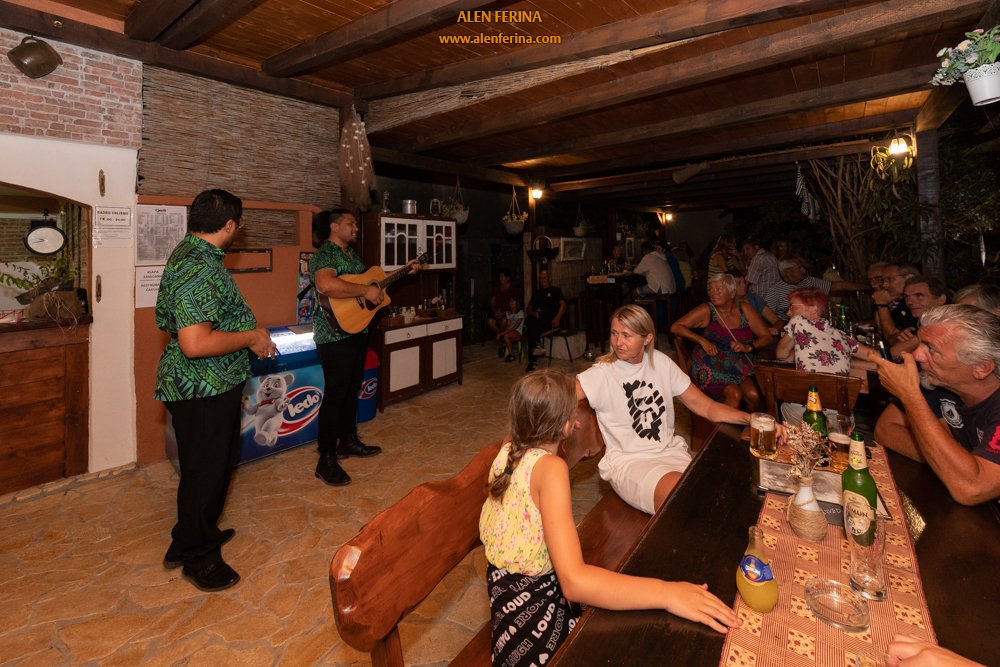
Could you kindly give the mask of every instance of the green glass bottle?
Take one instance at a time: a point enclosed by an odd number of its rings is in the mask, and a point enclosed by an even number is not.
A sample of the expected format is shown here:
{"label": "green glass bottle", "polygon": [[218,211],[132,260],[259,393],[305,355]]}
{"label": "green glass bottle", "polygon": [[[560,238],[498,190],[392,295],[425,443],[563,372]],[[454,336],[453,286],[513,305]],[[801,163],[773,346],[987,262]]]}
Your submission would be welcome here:
{"label": "green glass bottle", "polygon": [[803,421],[811,426],[817,433],[823,437],[828,437],[828,431],[826,419],[820,400],[817,387],[811,385],[808,389],[808,396],[806,406],[806,410],[803,415]]}
{"label": "green glass bottle", "polygon": [[842,474],[843,512],[845,531],[847,538],[863,546],[870,546],[874,539],[877,498],[877,487],[868,469],[863,435],[855,430],[851,435],[849,466]]}

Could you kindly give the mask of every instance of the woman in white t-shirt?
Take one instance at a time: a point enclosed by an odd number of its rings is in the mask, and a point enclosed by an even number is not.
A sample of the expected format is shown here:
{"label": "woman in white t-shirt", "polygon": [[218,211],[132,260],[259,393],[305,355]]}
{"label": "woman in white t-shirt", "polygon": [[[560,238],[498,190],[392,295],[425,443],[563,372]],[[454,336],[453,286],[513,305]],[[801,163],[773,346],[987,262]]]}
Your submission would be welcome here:
{"label": "woman in white t-shirt", "polygon": [[611,317],[610,351],[577,377],[577,398],[586,398],[595,411],[606,448],[599,466],[600,474],[627,503],[651,515],[668,496],[692,459],[686,441],[674,432],[674,397],[678,398],[690,411],[714,422],[749,424],[750,414],[709,399],[670,358],[655,349],[655,328],[647,311],[637,305],[626,305],[616,310]]}

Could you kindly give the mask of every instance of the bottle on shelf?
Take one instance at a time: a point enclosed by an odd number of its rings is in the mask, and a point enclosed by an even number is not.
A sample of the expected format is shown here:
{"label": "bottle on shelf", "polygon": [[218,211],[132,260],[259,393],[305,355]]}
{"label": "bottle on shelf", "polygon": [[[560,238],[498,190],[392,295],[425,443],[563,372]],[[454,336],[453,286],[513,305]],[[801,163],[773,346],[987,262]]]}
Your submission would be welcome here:
{"label": "bottle on shelf", "polygon": [[828,437],[828,431],[826,419],[821,403],[817,386],[809,386],[808,391],[806,409],[803,415],[803,422],[808,424],[820,435],[823,437]]}

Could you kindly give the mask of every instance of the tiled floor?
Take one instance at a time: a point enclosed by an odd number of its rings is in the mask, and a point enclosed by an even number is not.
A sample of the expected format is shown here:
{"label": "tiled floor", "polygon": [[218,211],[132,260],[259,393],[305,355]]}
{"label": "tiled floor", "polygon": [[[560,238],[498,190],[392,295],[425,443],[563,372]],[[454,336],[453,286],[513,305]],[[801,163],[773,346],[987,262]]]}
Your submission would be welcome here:
{"label": "tiled floor", "polygon": [[[326,487],[313,476],[316,453],[309,445],[237,468],[222,524],[238,531],[223,555],[244,577],[236,587],[221,593],[203,594],[180,577],[180,570],[164,570],[161,561],[173,520],[177,476],[166,462],[0,508],[0,665],[366,665],[370,658],[340,640],[333,619],[327,573],[332,554],[373,516],[423,481],[451,477],[481,448],[504,433],[506,395],[511,382],[523,372],[520,364],[500,363],[491,345],[465,348],[465,381],[390,407],[362,429],[362,437],[386,449],[378,458],[345,462],[355,482],[348,487]],[[473,553],[399,626],[407,665],[445,665],[488,619],[488,601],[483,583],[485,564],[481,547]],[[607,488],[598,478],[594,460],[573,469],[574,511],[581,518]],[[569,371],[566,361],[552,364]]]}

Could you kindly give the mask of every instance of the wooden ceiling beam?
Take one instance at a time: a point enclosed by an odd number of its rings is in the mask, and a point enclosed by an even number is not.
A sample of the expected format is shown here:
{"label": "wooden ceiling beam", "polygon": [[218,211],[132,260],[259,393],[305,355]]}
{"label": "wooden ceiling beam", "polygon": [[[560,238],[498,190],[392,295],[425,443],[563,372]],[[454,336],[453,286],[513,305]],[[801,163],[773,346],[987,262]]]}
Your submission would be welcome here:
{"label": "wooden ceiling beam", "polygon": [[[763,134],[752,134],[744,138],[703,143],[669,152],[663,152],[644,150],[636,155],[593,162],[578,163],[561,167],[540,170],[539,174],[551,182],[555,179],[573,175],[633,168],[655,163],[678,162],[688,161],[721,155],[731,155],[741,152],[793,144],[799,147],[803,144],[834,139],[847,139],[863,134],[886,131],[913,124],[918,109],[908,109],[849,120],[809,126],[797,129]],[[644,178],[654,174],[668,174],[684,165],[679,165],[618,175],[553,182],[553,186],[566,191],[590,186],[591,182],[626,182],[631,176]]]}
{"label": "wooden ceiling beam", "polygon": [[841,105],[913,92],[929,86],[930,77],[937,68],[937,64],[929,64],[866,78],[691,115],[640,126],[543,145],[469,159],[470,164],[496,165],[578,152],[642,141],[657,140],[697,131],[746,123],[814,109]]}
{"label": "wooden ceiling beam", "polygon": [[165,47],[182,50],[189,48],[215,32],[224,28],[243,16],[262,3],[265,0],[200,0],[196,5],[162,34],[156,41]]}
{"label": "wooden ceiling beam", "polygon": [[602,55],[690,38],[770,20],[804,15],[855,4],[864,0],[757,0],[751,4],[743,0],[702,0],[698,2],[686,2],[661,11],[620,21],[564,36],[560,44],[527,45],[517,49],[474,60],[456,63],[394,79],[358,87],[357,94],[366,99],[374,99],[448,86]]}
{"label": "wooden ceiling beam", "polygon": [[718,193],[753,192],[758,190],[779,191],[794,193],[795,181],[795,173],[790,173],[781,178],[748,179],[741,183],[735,182],[724,184],[706,184],[697,188],[678,189],[662,188],[652,188],[614,193],[602,193],[586,194],[585,199],[608,198],[611,194],[617,198],[630,199],[645,199],[656,197],[663,199],[688,199],[705,195],[714,195]]}
{"label": "wooden ceiling beam", "polygon": [[292,76],[380,49],[389,42],[411,33],[418,32],[443,21],[457,17],[460,11],[477,9],[496,0],[396,0],[345,25],[288,49],[265,60],[261,69],[275,76]]}
{"label": "wooden ceiling beam", "polygon": [[697,85],[705,85],[741,74],[808,59],[819,59],[854,49],[875,38],[912,36],[916,30],[935,30],[942,20],[979,15],[985,0],[891,0],[781,32],[665,65],[558,96],[522,109],[517,114],[501,113],[422,137],[398,148],[412,152],[425,152],[491,135],[542,125],[564,118],[585,114]]}
{"label": "wooden ceiling beam", "polygon": [[145,41],[153,41],[198,0],[143,0],[133,6],[126,18],[124,24],[125,35],[133,39]]}
{"label": "wooden ceiling beam", "polygon": [[703,187],[725,187],[732,184],[751,182],[795,179],[795,174],[793,168],[787,164],[761,168],[747,172],[725,172],[710,180],[698,177],[682,184],[676,184],[672,180],[662,181],[647,181],[576,191],[582,196],[593,196],[614,193],[656,191],[674,193],[685,193]]}
{"label": "wooden ceiling beam", "polygon": [[372,146],[372,161],[402,166],[425,171],[466,176],[488,182],[500,183],[518,186],[527,186],[529,182],[519,174],[509,171],[476,167],[461,163],[405,153],[391,149]]}
{"label": "wooden ceiling beam", "polygon": [[[915,132],[921,132],[938,129],[950,116],[966,98],[967,91],[960,86],[951,86],[949,87],[935,87],[918,114],[916,121]],[[993,0],[975,26],[987,29],[1000,23],[1000,0]]]}
{"label": "wooden ceiling beam", "polygon": [[155,43],[133,40],[125,35],[45,12],[29,9],[0,0],[0,13],[2,24],[11,29],[49,38],[115,55],[140,61],[147,64],[278,95],[328,106],[343,107],[354,104],[364,104],[349,93],[299,81],[268,76],[253,68],[193,53],[166,48]]}

